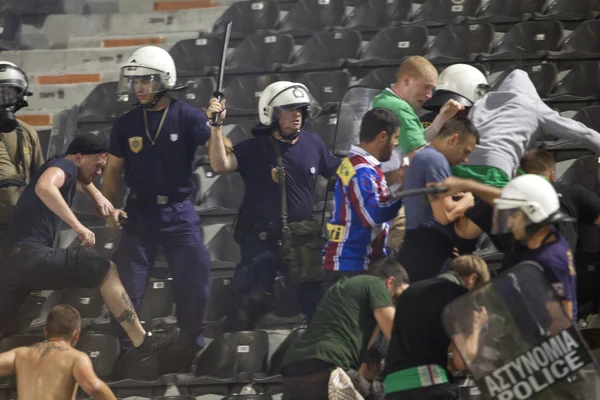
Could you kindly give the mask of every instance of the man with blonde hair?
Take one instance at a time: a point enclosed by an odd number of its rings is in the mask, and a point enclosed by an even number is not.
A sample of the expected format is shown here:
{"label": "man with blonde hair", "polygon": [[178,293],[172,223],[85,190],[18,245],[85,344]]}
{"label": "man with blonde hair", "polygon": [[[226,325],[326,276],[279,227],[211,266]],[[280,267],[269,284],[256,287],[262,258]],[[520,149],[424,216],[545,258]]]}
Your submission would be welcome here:
{"label": "man with blonde hair", "polygon": [[[449,369],[463,370],[465,368],[460,357],[454,357],[452,365],[448,366],[448,352],[456,353],[451,345],[451,340],[445,332],[442,322],[442,312],[446,305],[455,299],[490,280],[487,264],[481,258],[471,255],[465,255],[452,260],[448,272],[433,278],[414,283],[399,296],[396,305],[394,327],[385,362],[384,381],[386,400],[401,399],[405,400],[418,399],[440,400],[459,399],[457,390],[451,383],[451,376]],[[472,323],[473,328],[469,336],[460,338],[474,344],[471,348],[476,351],[480,333],[488,318],[486,310],[474,311]],[[460,354],[468,361],[476,354]]]}
{"label": "man with blonde hair", "polygon": [[75,349],[81,333],[81,319],[77,310],[69,305],[56,305],[49,314],[44,329],[47,340],[28,347],[21,347],[13,349],[0,355],[0,376],[8,376],[16,374],[17,382],[18,397],[22,399],[36,399],[40,400],[67,399],[75,398],[78,386],[91,397],[95,399],[112,400],[116,398],[110,389],[95,373],[89,355]]}

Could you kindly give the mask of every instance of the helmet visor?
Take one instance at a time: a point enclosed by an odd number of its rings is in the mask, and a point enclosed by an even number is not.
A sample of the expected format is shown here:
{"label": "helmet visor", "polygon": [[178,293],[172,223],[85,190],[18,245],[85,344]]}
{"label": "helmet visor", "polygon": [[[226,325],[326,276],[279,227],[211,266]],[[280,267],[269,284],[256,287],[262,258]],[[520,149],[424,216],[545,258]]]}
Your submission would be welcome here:
{"label": "helmet visor", "polygon": [[493,215],[491,234],[498,235],[513,232],[521,232],[525,233],[525,229],[532,223],[520,207],[504,208],[495,207]]}
{"label": "helmet visor", "polygon": [[160,71],[144,67],[129,67],[127,66],[122,68],[117,91],[118,95],[136,94],[138,96],[161,92],[167,89],[165,84],[162,80]]}
{"label": "helmet visor", "polygon": [[19,99],[19,91],[16,87],[12,86],[6,86],[0,85],[0,107],[6,107],[11,106],[16,104]]}

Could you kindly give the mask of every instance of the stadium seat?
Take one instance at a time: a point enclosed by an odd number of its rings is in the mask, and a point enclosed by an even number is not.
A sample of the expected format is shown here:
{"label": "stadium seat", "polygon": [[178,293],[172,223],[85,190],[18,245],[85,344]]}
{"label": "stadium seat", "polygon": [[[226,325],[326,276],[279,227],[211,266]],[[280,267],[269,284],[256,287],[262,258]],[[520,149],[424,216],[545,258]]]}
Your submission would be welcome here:
{"label": "stadium seat", "polygon": [[[96,243],[94,249],[103,257],[109,260],[116,249],[120,235],[120,232],[105,225],[104,221],[100,221],[101,226],[87,226],[95,235]],[[73,230],[70,229],[65,231],[60,231],[59,238],[60,247],[78,247],[82,245],[80,240]]]}
{"label": "stadium seat", "polygon": [[118,82],[105,82],[98,85],[87,97],[81,104],[79,108],[79,115],[78,120],[87,122],[102,121],[112,118],[116,118],[133,108],[130,100],[135,101],[128,96],[118,97],[117,92]]}
{"label": "stadium seat", "polygon": [[300,77],[299,82],[305,84],[311,94],[321,106],[323,112],[330,112],[337,111],[340,102],[344,94],[347,90],[350,84],[350,75],[347,71],[341,70],[336,71],[318,72],[305,73]]}
{"label": "stadium seat", "polygon": [[21,15],[16,11],[12,9],[5,9],[0,12],[0,24],[1,28],[0,35],[0,51],[15,50],[20,49],[21,45],[21,36],[22,28]]}
{"label": "stadium seat", "polygon": [[430,25],[444,25],[455,21],[459,21],[465,17],[474,17],[476,14],[481,4],[481,0],[466,0],[459,2],[455,2],[443,0],[425,0],[422,5],[413,17],[412,21],[419,24]]}
{"label": "stadium seat", "polygon": [[113,370],[113,367],[120,353],[120,348],[118,339],[114,336],[101,334],[91,334],[87,333],[82,335],[81,335],[76,347],[76,349],[85,353],[90,357],[95,372],[101,379],[110,376]]}
{"label": "stadium seat", "polygon": [[544,57],[548,51],[556,51],[563,34],[563,27],[561,21],[528,21],[516,24],[509,30],[499,42],[494,45],[491,54],[485,53],[481,54],[480,58],[480,62],[489,64],[499,61],[505,61],[505,63],[498,63],[498,65],[506,64],[513,65],[515,60],[528,59],[540,59]]}
{"label": "stadium seat", "polygon": [[348,30],[343,31],[323,32],[316,33],[310,37],[302,47],[293,55],[291,64],[285,64],[278,66],[287,72],[295,71],[318,70],[336,68],[341,68],[346,60],[358,58],[360,52],[362,37],[358,31]]}
{"label": "stadium seat", "polygon": [[326,198],[328,204],[332,204],[332,195],[327,193],[328,186],[328,182],[324,177],[318,176],[316,181],[315,186],[313,197],[313,212],[321,213],[324,210]]}
{"label": "stadium seat", "polygon": [[154,320],[163,319],[173,315],[174,303],[172,279],[151,280],[146,287],[142,302],[142,305],[139,314],[140,322],[145,326],[146,330],[151,330],[154,326]]}
{"label": "stadium seat", "polygon": [[189,88],[184,91],[169,92],[173,98],[187,103],[196,108],[200,108],[200,109],[208,107],[208,105],[213,93],[216,89],[216,82],[214,78],[210,77],[191,77],[180,79],[180,83],[185,85]]}
{"label": "stadium seat", "polygon": [[0,353],[1,353],[20,347],[27,347],[39,342],[43,342],[46,338],[42,335],[14,335],[9,337],[1,339],[0,342]]}
{"label": "stadium seat", "polygon": [[231,115],[257,115],[258,100],[263,90],[272,83],[282,80],[280,75],[276,74],[267,74],[256,76],[239,76],[232,80],[224,89],[224,97],[227,98],[227,113],[228,117]]}
{"label": "stadium seat", "polygon": [[213,26],[213,33],[217,33],[224,32],[228,22],[233,22],[231,33],[231,37],[235,39],[242,38],[262,30],[274,30],[279,22],[279,15],[280,11],[278,2],[274,0],[261,0],[259,1],[239,1],[232,4],[222,15]]}
{"label": "stadium seat", "polygon": [[[577,60],[598,58],[600,55],[600,20],[589,20],[581,23],[561,44],[558,51],[548,51],[548,59],[558,61],[562,71],[566,66],[571,67]],[[566,60],[570,63],[566,63],[562,60]]]}
{"label": "stadium seat", "polygon": [[223,40],[218,37],[207,36],[194,39],[189,39],[178,41],[169,51],[176,65],[178,76],[194,76],[211,74],[217,70],[220,64],[223,44]]}
{"label": "stadium seat", "polygon": [[353,10],[344,21],[344,27],[362,31],[368,31],[377,30],[395,23],[399,23],[404,21],[408,21],[412,7],[413,0],[367,0]]}
{"label": "stadium seat", "polygon": [[199,166],[198,170],[200,181],[196,211],[201,215],[236,215],[240,206],[244,193],[244,184],[239,173],[217,174],[209,165]]}
{"label": "stadium seat", "polygon": [[[557,69],[555,65],[547,63],[540,64],[528,64],[517,67],[528,73],[529,77],[536,88],[538,95],[542,98],[549,97],[556,83],[557,75]],[[515,68],[513,67],[502,72],[492,85],[492,90],[496,90],[497,88],[502,82]]]}
{"label": "stadium seat", "polygon": [[598,14],[596,10],[597,0],[554,0],[549,3],[542,13],[534,13],[534,19],[550,19],[567,21],[570,20],[576,20],[591,19],[595,18]]}
{"label": "stadium seat", "polygon": [[351,67],[355,67],[395,65],[396,66],[400,64],[403,58],[415,55],[423,55],[428,41],[428,31],[426,27],[422,26],[403,26],[401,27],[391,27],[382,29],[376,34],[365,48],[361,52],[360,60],[349,60],[347,64]]}
{"label": "stadium seat", "polygon": [[198,357],[196,361],[195,376],[190,374],[178,374],[177,384],[183,386],[188,386],[188,392],[194,395],[196,394],[190,391],[190,386],[201,385],[219,385],[237,383],[251,383],[253,375],[267,371],[268,343],[268,333],[263,331],[242,331],[225,333],[214,339]]}
{"label": "stadium seat", "polygon": [[578,111],[576,115],[572,118],[575,120],[580,122],[584,124],[590,128],[600,132],[600,106],[589,106],[591,107],[586,107]]}
{"label": "stadium seat", "polygon": [[388,68],[380,68],[372,70],[360,81],[360,85],[373,88],[377,88],[384,89],[391,86],[391,84],[396,83],[397,77],[396,78],[398,67],[390,67]]}
{"label": "stadium seat", "polygon": [[553,93],[554,96],[559,95],[569,95],[577,97],[597,97],[600,92],[600,61],[588,61],[586,62],[578,63],[558,82]]}
{"label": "stadium seat", "polygon": [[344,0],[300,0],[289,12],[280,23],[278,27],[278,31],[289,33],[295,36],[308,36],[315,32],[326,30],[328,28],[342,25],[345,12]]}
{"label": "stadium seat", "polygon": [[232,270],[240,260],[240,254],[238,245],[234,239],[234,231],[232,223],[205,224],[202,225],[204,241],[211,257],[213,269],[228,269]]}
{"label": "stadium seat", "polygon": [[256,73],[267,73],[273,71],[276,65],[289,63],[294,49],[294,38],[290,35],[284,34],[260,33],[256,33],[248,36],[239,44],[228,58],[226,66],[226,73],[231,74]]}
{"label": "stadium seat", "polygon": [[235,299],[237,295],[231,283],[231,278],[226,278],[217,277],[213,278],[210,278],[210,294],[206,314],[206,319],[208,323],[214,323],[222,320],[233,311],[233,309],[236,305]]}
{"label": "stadium seat", "polygon": [[492,24],[457,24],[455,25],[447,25],[435,38],[430,44],[426,51],[426,58],[435,65],[443,64],[466,63],[473,63],[480,53],[489,53],[495,32]]}
{"label": "stadium seat", "polygon": [[98,318],[103,315],[103,311],[104,301],[98,288],[89,289],[81,288],[74,288],[70,289],[65,289],[61,298],[61,304],[67,304],[72,306],[78,310],[82,318],[89,319]]}
{"label": "stadium seat", "polygon": [[303,334],[306,330],[306,328],[299,328],[292,330],[286,338],[272,354],[269,361],[269,370],[262,376],[256,375],[253,381],[257,384],[263,384],[277,382],[281,381],[281,369],[284,365],[285,354],[298,339],[300,339]]}
{"label": "stadium seat", "polygon": [[475,20],[482,23],[520,22],[530,18],[535,12],[542,12],[545,0],[489,0],[488,2],[483,4],[476,18],[467,18],[470,20]]}
{"label": "stadium seat", "polygon": [[323,141],[331,152],[334,148],[335,136],[335,132],[338,119],[336,115],[322,115],[311,119],[307,119],[306,123],[302,129],[315,134],[319,136]]}

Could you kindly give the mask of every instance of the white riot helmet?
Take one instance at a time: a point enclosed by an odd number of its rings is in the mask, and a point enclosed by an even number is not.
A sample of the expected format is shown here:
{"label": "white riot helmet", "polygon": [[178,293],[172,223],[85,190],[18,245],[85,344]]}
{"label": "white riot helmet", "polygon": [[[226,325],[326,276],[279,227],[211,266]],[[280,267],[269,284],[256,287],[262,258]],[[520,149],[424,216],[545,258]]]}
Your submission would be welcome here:
{"label": "white riot helmet", "polygon": [[490,87],[486,77],[480,70],[470,65],[464,64],[455,64],[448,67],[441,72],[432,98],[423,105],[423,108],[432,111],[439,111],[442,106],[450,99],[455,100],[467,108],[471,107],[488,92]]}
{"label": "white riot helmet", "polygon": [[491,234],[502,234],[518,229],[519,225],[525,228],[524,233],[528,236],[532,235],[545,225],[553,224],[563,221],[575,221],[561,211],[558,195],[551,183],[546,179],[538,175],[528,174],[516,177],[503,188],[500,198],[494,200],[494,210],[492,230]]}
{"label": "white riot helmet", "polygon": [[321,111],[318,106],[311,96],[305,85],[287,81],[279,81],[271,84],[264,89],[260,96],[258,104],[258,112],[261,124],[271,126],[278,121],[282,111],[302,108],[303,114],[302,126],[307,118],[313,117]]}
{"label": "white riot helmet", "polygon": [[31,94],[28,90],[29,83],[26,74],[18,67],[13,63],[4,61],[0,61],[0,132],[6,133],[14,131],[18,125],[14,113],[23,108],[28,106],[27,99]]}
{"label": "white riot helmet", "polygon": [[[153,46],[147,46],[136,50],[122,66],[118,90],[118,95],[124,95],[135,94],[135,89],[134,84],[138,81],[149,85],[150,89],[150,93],[164,94],[167,90],[175,90],[177,77],[175,64],[170,54],[165,50],[159,47]],[[152,106],[160,99],[161,95],[157,95],[154,100]]]}

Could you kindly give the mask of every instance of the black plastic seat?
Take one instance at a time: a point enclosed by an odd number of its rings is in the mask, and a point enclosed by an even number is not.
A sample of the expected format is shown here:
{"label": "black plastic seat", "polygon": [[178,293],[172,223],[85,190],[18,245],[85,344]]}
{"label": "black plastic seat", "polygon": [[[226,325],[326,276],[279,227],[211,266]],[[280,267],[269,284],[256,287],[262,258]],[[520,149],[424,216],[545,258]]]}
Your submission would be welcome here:
{"label": "black plastic seat", "polygon": [[395,83],[397,79],[397,74],[398,68],[392,67],[387,68],[380,68],[372,70],[360,81],[360,86],[384,89],[391,86],[391,84]]}
{"label": "black plastic seat", "polygon": [[104,301],[98,288],[89,289],[83,288],[78,288],[74,289],[65,289],[61,298],[61,303],[70,305],[77,309],[80,314],[81,318],[85,318],[92,319],[101,317],[103,314]]}
{"label": "black plastic seat", "polygon": [[187,90],[181,91],[170,92],[170,94],[173,98],[187,103],[196,108],[206,108],[208,105],[213,93],[216,89],[216,82],[214,78],[210,77],[190,77],[180,79],[180,83],[187,86]]}
{"label": "black plastic seat", "polygon": [[562,79],[556,86],[552,96],[563,95],[569,95],[573,97],[586,97],[597,98],[600,91],[600,61],[586,61],[575,65]]}
{"label": "black plastic seat", "polygon": [[412,21],[419,24],[430,25],[443,25],[454,22],[460,21],[466,17],[474,17],[476,14],[481,4],[481,0],[465,0],[456,5],[457,2],[442,0],[425,0],[422,5],[413,17]]}
{"label": "black plastic seat", "polygon": [[515,60],[528,59],[541,59],[545,57],[548,51],[556,51],[563,34],[563,24],[559,21],[527,21],[515,24],[493,48],[491,53],[482,53],[479,61],[491,63],[501,61],[513,65]]}
{"label": "black plastic seat", "polygon": [[231,37],[235,39],[242,38],[262,30],[271,30],[275,29],[279,21],[280,8],[278,2],[274,0],[261,0],[259,1],[240,1],[232,4],[213,25],[213,33],[219,33],[224,32],[227,23],[232,22]]}
{"label": "black plastic seat", "polygon": [[589,106],[591,107],[586,107],[578,111],[576,115],[573,118],[573,120],[578,121],[584,124],[590,128],[600,132],[600,106]]}
{"label": "black plastic seat", "polygon": [[558,51],[552,51],[548,52],[548,59],[555,60],[574,60],[599,58],[600,52],[600,20],[589,20],[583,22],[562,42]]}
{"label": "black plastic seat", "polygon": [[534,13],[534,19],[547,19],[562,20],[566,21],[571,20],[578,20],[593,19],[599,14],[596,10],[597,0],[554,0],[547,5],[542,13]]}
{"label": "black plastic seat", "polygon": [[243,199],[244,191],[244,183],[239,173],[216,174],[209,165],[199,167],[197,171],[200,175],[200,181],[197,205],[196,210],[200,215],[236,215]]}
{"label": "black plastic seat", "polygon": [[102,121],[116,118],[122,115],[126,112],[132,109],[132,103],[138,100],[125,96],[117,97],[117,88],[118,82],[105,82],[98,85],[94,89],[84,100],[79,107],[79,113],[78,120],[87,122]]}
{"label": "black plastic seat", "polygon": [[236,47],[234,51],[228,58],[226,66],[226,73],[231,74],[254,73],[267,73],[273,71],[278,64],[286,64],[290,62],[294,48],[294,38],[290,35],[286,34],[256,33],[255,35],[248,36]]}
{"label": "black plastic seat", "polygon": [[408,21],[412,7],[413,0],[368,0],[354,9],[346,18],[344,22],[344,27],[362,31],[367,31],[378,30],[382,27],[388,26],[397,23]]}
{"label": "black plastic seat", "polygon": [[289,33],[295,36],[308,36],[313,33],[326,30],[331,27],[341,26],[343,22],[345,11],[344,0],[300,0],[289,12],[283,19],[278,26],[278,31]]}
{"label": "black plastic seat", "polygon": [[216,277],[214,278],[210,278],[210,294],[206,314],[206,319],[208,323],[214,323],[222,320],[233,312],[237,302],[235,300],[237,295],[231,283],[231,278],[226,278]]}
{"label": "black plastic seat", "polygon": [[404,26],[400,27],[391,27],[380,30],[363,50],[361,53],[360,60],[348,60],[348,66],[353,67],[399,65],[404,58],[415,55],[424,55],[426,46],[428,41],[428,31],[426,27],[422,26]]}
{"label": "black plastic seat", "polygon": [[454,25],[447,25],[436,37],[431,43],[426,50],[426,58],[435,65],[442,64],[465,63],[471,63],[475,61],[479,53],[487,53],[490,51],[492,42],[494,38],[494,26],[490,24],[458,24]]}
{"label": "black plastic seat", "polygon": [[120,348],[118,339],[114,336],[101,334],[93,334],[87,333],[82,335],[81,335],[76,347],[76,349],[86,353],[91,359],[94,370],[98,376],[98,377],[103,378],[110,376],[113,371],[113,367],[120,353]]}
{"label": "black plastic seat", "polygon": [[336,115],[322,115],[317,117],[307,120],[305,126],[302,128],[307,131],[315,134],[319,136],[331,152],[334,148],[335,132],[338,120]]}
{"label": "black plastic seat", "polygon": [[[549,97],[556,84],[557,75],[558,73],[555,65],[547,63],[543,63],[539,64],[528,64],[517,67],[528,74],[540,97],[543,98]],[[516,67],[511,67],[502,72],[496,81],[492,86],[492,90],[496,90],[497,88],[511,72],[513,72]]]}
{"label": "black plastic seat", "polygon": [[358,58],[360,51],[362,39],[360,32],[351,30],[344,31],[322,32],[316,33],[310,37],[302,47],[293,55],[291,64],[284,64],[279,67],[288,72],[293,71],[318,70],[342,67],[346,60]]}
{"label": "black plastic seat", "polygon": [[281,380],[281,368],[285,365],[284,361],[286,352],[299,340],[306,330],[306,328],[298,328],[293,330],[292,330],[286,338],[272,354],[269,361],[269,368],[265,375],[263,376],[258,375],[254,377],[254,382],[258,384],[262,384],[280,382]]}
{"label": "black plastic seat", "polygon": [[2,29],[0,32],[0,51],[18,50],[21,45],[21,39],[22,23],[21,14],[17,11],[13,9],[3,9],[0,13],[0,25]]}
{"label": "black plastic seat", "polygon": [[140,322],[149,330],[153,327],[154,320],[163,319],[173,315],[173,305],[174,303],[172,279],[154,279],[149,281],[144,294],[141,307],[139,314]]}
{"label": "black plastic seat", "polygon": [[20,347],[27,347],[39,342],[43,342],[46,338],[42,335],[14,335],[0,340],[0,353],[4,352]]}
{"label": "black plastic seat", "polygon": [[220,37],[205,36],[195,39],[188,39],[177,41],[169,51],[175,63],[179,77],[205,75],[213,73],[217,71],[220,64],[223,41]]}
{"label": "black plastic seat", "polygon": [[258,100],[263,90],[272,83],[282,80],[278,74],[266,74],[257,76],[240,76],[230,82],[224,89],[224,96],[227,100],[227,115],[257,115]]}
{"label": "black plastic seat", "polygon": [[483,4],[475,18],[466,18],[469,20],[473,20],[482,23],[520,22],[529,19],[535,13],[542,11],[546,0],[491,0],[484,4]]}
{"label": "black plastic seat", "polygon": [[339,107],[339,103],[350,84],[350,74],[346,71],[340,71],[313,72],[303,74],[298,82],[305,84],[311,94],[321,106],[324,112],[331,112],[336,111]]}
{"label": "black plastic seat", "polygon": [[[118,244],[120,232],[103,224],[100,226],[87,226],[95,235],[96,244],[94,248],[101,256],[107,259],[111,258]],[[70,248],[81,246],[81,242],[78,236],[72,229],[67,231],[61,232],[60,244]],[[63,239],[64,235],[70,236]]]}
{"label": "black plastic seat", "polygon": [[190,374],[181,374],[177,376],[177,384],[182,386],[207,385],[218,385],[236,383],[251,383],[254,375],[266,372],[267,368],[267,361],[269,345],[267,332],[261,331],[227,332],[215,338],[199,356],[196,361],[195,376]]}
{"label": "black plastic seat", "polygon": [[234,239],[234,231],[232,223],[227,223],[223,224],[215,224],[211,226],[203,225],[203,237],[205,238],[206,246],[213,261],[213,269],[217,268],[229,268],[233,269],[240,260],[239,246]]}

